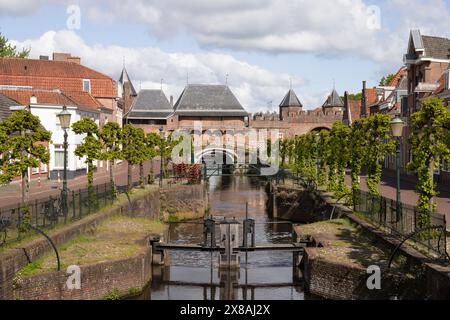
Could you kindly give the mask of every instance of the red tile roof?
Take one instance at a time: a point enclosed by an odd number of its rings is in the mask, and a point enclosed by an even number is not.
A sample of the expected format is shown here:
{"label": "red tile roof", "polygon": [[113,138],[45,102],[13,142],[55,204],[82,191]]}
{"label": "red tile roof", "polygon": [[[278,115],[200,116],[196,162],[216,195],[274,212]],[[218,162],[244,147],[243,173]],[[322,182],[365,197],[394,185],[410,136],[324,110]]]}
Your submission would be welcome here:
{"label": "red tile roof", "polygon": [[433,95],[437,95],[445,91],[445,73],[443,73],[437,82],[438,85],[439,83],[439,87],[431,94]]}
{"label": "red tile roof", "polygon": [[117,96],[115,81],[110,77],[79,64],[71,62],[46,60],[21,59],[11,58],[0,58],[0,85],[30,86],[35,88],[50,89],[60,89],[64,91],[82,91],[83,85],[83,79],[89,79],[91,82],[91,93],[94,97],[113,98]]}
{"label": "red tile roof", "polygon": [[403,76],[407,76],[407,68],[405,67],[401,67],[397,73],[396,73],[394,77],[388,84],[388,86],[393,87],[397,87],[399,83]]}
{"label": "red tile roof", "polygon": [[0,91],[0,93],[16,101],[25,106],[30,105],[30,99],[32,96],[36,97],[38,105],[70,106],[91,111],[97,111],[102,105],[88,93],[80,92],[74,92],[66,93],[56,90],[49,90],[17,89],[11,90],[5,89]]}

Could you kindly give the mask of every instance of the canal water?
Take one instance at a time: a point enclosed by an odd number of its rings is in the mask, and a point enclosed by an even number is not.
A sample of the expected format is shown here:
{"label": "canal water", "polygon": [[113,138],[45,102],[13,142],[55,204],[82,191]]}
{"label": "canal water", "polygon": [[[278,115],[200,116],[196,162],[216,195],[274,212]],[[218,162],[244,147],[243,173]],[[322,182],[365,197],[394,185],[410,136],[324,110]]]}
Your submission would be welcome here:
{"label": "canal water", "polygon": [[[139,299],[166,300],[251,300],[255,299],[274,300],[305,300],[301,279],[294,275],[293,260],[293,254],[289,252],[253,252],[240,254],[240,271],[218,271],[218,253],[177,251],[170,253],[170,266],[154,268],[152,284]],[[263,181],[256,178],[240,177],[215,177],[210,180],[209,196],[211,207],[211,213],[215,219],[235,219],[242,221],[246,215],[246,203],[248,203],[248,217],[256,220],[256,244],[287,243],[292,242],[292,226],[288,224],[267,224],[274,221],[269,217],[266,205],[267,199]],[[203,224],[180,224],[171,226],[170,235],[170,242],[177,243],[203,243]]]}

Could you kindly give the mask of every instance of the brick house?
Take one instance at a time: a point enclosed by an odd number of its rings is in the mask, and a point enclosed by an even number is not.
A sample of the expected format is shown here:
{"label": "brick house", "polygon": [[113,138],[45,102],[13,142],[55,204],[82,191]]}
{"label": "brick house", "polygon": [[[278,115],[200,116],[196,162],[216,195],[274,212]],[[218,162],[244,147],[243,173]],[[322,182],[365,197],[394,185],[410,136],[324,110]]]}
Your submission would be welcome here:
{"label": "brick house", "polygon": [[[39,117],[44,128],[52,133],[51,143],[47,146],[50,153],[50,161],[48,166],[42,166],[31,171],[29,176],[32,178],[43,177],[44,173],[51,179],[57,179],[62,178],[62,171],[64,168],[64,151],[63,146],[64,140],[63,136],[64,132],[60,126],[58,115],[65,105],[72,116],[70,121],[73,123],[84,118],[92,118],[98,125],[101,117],[101,104],[88,93],[79,91],[73,92],[63,92],[58,89],[49,90],[47,89],[35,89],[9,86],[5,87],[0,86],[0,94],[9,98],[28,109],[32,114]],[[87,167],[83,159],[75,156],[74,152],[77,146],[82,143],[83,136],[75,134],[72,130],[68,130],[68,178],[71,179],[77,176],[86,174]],[[107,168],[107,162],[98,161],[97,165],[99,169]]]}
{"label": "brick house", "polygon": [[99,103],[100,115],[99,123],[101,125],[107,122],[122,122],[122,112],[117,103],[118,99],[116,85],[115,81],[110,77],[85,66],[81,65],[81,59],[65,53],[53,53],[53,60],[48,60],[48,57],[42,57],[39,59],[27,59],[5,58],[0,58],[0,86],[19,86],[31,88],[52,90],[56,89],[66,92],[83,92],[88,93]]}

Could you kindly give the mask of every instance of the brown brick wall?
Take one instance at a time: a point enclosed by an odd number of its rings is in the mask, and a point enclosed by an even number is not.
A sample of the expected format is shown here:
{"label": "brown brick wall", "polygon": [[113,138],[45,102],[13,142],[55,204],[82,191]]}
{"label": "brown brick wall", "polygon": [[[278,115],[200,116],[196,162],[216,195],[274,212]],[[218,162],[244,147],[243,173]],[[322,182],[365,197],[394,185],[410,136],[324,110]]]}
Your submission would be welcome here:
{"label": "brown brick wall", "polygon": [[151,249],[147,248],[134,257],[126,259],[81,267],[81,289],[68,290],[66,283],[69,276],[64,269],[63,271],[38,275],[17,280],[13,293],[14,299],[25,300],[93,300],[104,299],[106,295],[114,290],[118,290],[121,295],[128,295],[130,289],[144,289],[151,279],[152,262]]}
{"label": "brown brick wall", "polygon": [[305,268],[304,273],[304,277],[306,288],[309,293],[329,299],[340,300],[350,300],[359,298],[359,293],[362,283],[364,286],[366,279],[366,270],[362,268],[353,265],[331,261],[318,257],[316,248],[306,248],[304,256]]}
{"label": "brown brick wall", "polygon": [[[84,233],[111,217],[119,213],[135,217],[146,217],[152,219],[158,219],[160,216],[160,196],[159,191],[155,190],[154,192],[150,192],[143,197],[133,201],[131,205],[126,204],[116,205],[98,214],[94,214],[61,229],[50,233],[50,236],[57,247]],[[29,263],[28,258],[33,261],[52,251],[50,244],[43,238],[38,239],[26,244],[21,248],[16,249],[0,254],[0,300],[13,298],[13,290],[12,286],[14,277],[16,273]],[[168,201],[174,201],[179,198],[190,198],[197,201],[196,197],[206,197],[206,193],[203,185],[196,185],[192,186],[175,186],[163,192]]]}

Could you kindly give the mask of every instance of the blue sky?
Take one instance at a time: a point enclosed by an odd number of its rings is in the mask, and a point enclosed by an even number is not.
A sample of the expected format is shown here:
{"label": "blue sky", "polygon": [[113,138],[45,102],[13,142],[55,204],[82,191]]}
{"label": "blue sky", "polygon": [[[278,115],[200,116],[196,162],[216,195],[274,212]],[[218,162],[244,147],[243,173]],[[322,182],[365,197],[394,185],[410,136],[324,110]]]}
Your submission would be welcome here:
{"label": "blue sky", "polygon": [[[162,1],[148,0],[99,0],[95,1],[79,0],[0,0],[0,31],[19,46],[31,47],[33,57],[43,54],[51,55],[52,51],[67,51],[82,57],[82,62],[117,79],[125,57],[127,67],[136,87],[149,88],[159,87],[162,78],[167,94],[177,97],[186,83],[187,73],[190,83],[224,83],[227,73],[229,84],[239,99],[249,111],[264,111],[272,101],[273,111],[288,89],[291,78],[294,88],[308,110],[320,106],[335,83],[337,89],[342,95],[344,90],[355,92],[360,90],[362,80],[367,80],[370,85],[375,85],[383,75],[397,71],[402,65],[402,55],[406,49],[410,28],[420,28],[423,34],[447,36],[450,29],[449,3],[441,0],[389,0],[379,1],[345,0],[332,1],[318,0],[214,0],[166,0]],[[81,28],[69,29],[67,23],[72,16],[66,12],[70,4],[80,7]]]}

